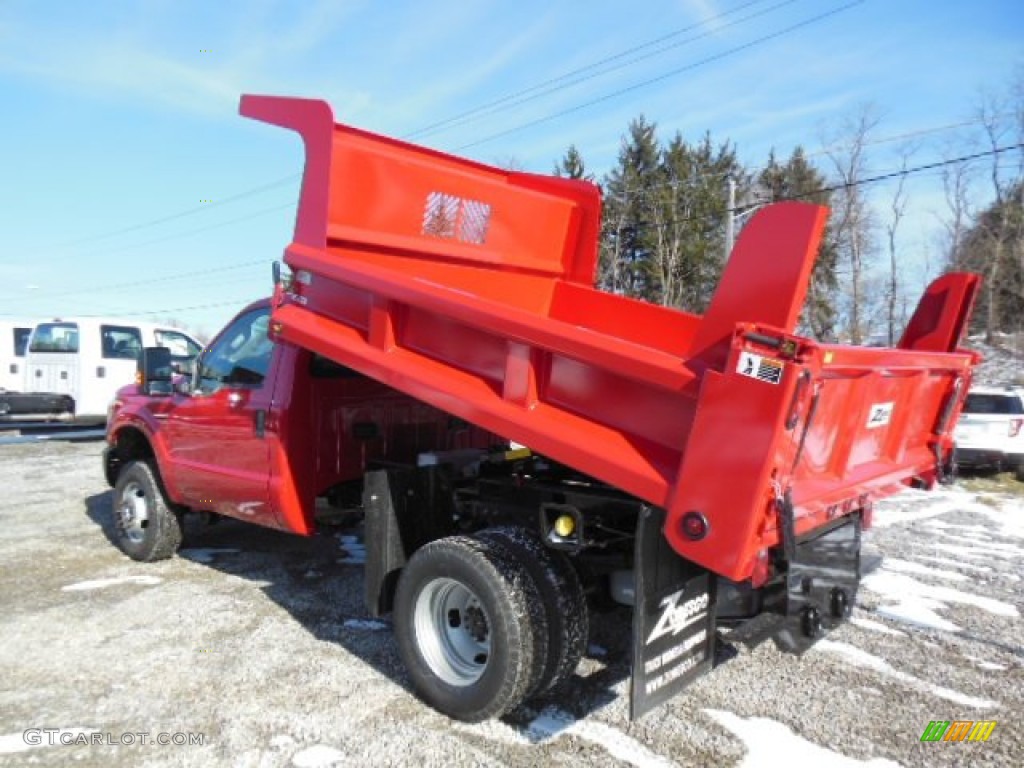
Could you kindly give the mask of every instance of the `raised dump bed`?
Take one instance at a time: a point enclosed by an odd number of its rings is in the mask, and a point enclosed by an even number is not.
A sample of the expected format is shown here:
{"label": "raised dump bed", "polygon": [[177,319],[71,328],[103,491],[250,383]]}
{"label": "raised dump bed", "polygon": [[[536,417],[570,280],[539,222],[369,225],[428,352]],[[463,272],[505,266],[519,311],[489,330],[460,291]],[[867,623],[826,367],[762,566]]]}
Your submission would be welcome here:
{"label": "raised dump bed", "polygon": [[897,349],[855,348],[816,343],[795,333],[828,210],[796,201],[769,206],[756,214],[742,232],[712,301],[703,317],[606,293],[593,288],[600,226],[600,191],[593,184],[502,170],[337,124],[326,102],[246,95],[242,114],[296,130],[305,142],[306,162],[294,238],[284,255],[295,276],[289,289],[276,295],[272,326],[281,338],[323,355],[668,511],[663,533],[677,554],[731,580],[760,579],[769,549],[781,544],[789,553],[799,537],[854,512],[869,522],[871,501],[907,483],[932,485],[951,451],[951,430],[970,379],[973,355],[957,348],[978,286],[976,275],[948,274],[930,285]]}

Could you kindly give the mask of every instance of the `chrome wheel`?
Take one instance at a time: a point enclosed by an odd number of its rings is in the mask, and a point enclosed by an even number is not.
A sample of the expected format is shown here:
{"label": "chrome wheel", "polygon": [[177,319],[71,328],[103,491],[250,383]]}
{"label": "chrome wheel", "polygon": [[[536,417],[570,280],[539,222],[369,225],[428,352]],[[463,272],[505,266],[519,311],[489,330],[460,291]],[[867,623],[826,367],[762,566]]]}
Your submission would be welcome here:
{"label": "chrome wheel", "polygon": [[121,494],[117,511],[119,525],[124,536],[134,543],[141,543],[145,535],[145,530],[149,523],[149,505],[145,492],[140,483],[132,481],[125,485]]}
{"label": "chrome wheel", "polygon": [[462,687],[474,684],[485,672],[490,654],[490,626],[487,614],[477,595],[459,582],[449,578],[437,578],[425,585],[416,598],[413,621],[417,644],[425,660],[435,675],[449,685]]}

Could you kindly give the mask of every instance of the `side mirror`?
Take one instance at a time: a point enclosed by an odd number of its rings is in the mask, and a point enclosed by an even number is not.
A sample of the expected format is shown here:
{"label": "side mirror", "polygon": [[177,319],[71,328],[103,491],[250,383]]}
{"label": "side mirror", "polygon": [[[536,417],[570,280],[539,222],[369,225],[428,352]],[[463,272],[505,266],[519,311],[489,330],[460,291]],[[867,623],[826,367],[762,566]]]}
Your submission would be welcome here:
{"label": "side mirror", "polygon": [[281,262],[275,260],[272,264],[272,278],[275,288],[279,286],[285,291],[291,290],[293,276],[290,272],[286,274],[283,273]]}
{"label": "side mirror", "polygon": [[144,394],[153,396],[162,395],[169,395],[173,393],[173,373],[170,348],[162,347],[147,347],[142,350],[139,360],[136,378],[136,383]]}

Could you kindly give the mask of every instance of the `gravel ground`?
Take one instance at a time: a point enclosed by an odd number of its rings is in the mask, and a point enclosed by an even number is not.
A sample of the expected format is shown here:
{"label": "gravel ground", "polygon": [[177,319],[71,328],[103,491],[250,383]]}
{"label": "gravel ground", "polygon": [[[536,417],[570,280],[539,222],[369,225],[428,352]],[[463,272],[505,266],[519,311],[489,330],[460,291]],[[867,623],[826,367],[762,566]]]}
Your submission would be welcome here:
{"label": "gravel ground", "polygon": [[[110,497],[99,472],[100,443],[0,446],[0,600],[0,765],[100,766],[541,765],[940,765],[1024,766],[1024,651],[1021,638],[1022,499],[976,484],[935,494],[909,493],[880,508],[867,544],[885,558],[862,590],[854,619],[801,658],[781,654],[769,643],[741,653],[649,717],[631,725],[627,713],[628,612],[596,616],[588,655],[565,690],[501,720],[474,726],[453,723],[425,707],[410,693],[387,622],[369,620],[362,606],[361,550],[356,537],[325,536],[307,540],[228,521],[194,536],[176,559],[147,565],[125,559],[107,538]],[[998,720],[988,743],[920,743],[929,720]],[[66,742],[99,737],[101,744],[57,743],[26,744],[22,733],[29,729],[62,729]],[[202,733],[202,746],[142,744],[142,734]]]}

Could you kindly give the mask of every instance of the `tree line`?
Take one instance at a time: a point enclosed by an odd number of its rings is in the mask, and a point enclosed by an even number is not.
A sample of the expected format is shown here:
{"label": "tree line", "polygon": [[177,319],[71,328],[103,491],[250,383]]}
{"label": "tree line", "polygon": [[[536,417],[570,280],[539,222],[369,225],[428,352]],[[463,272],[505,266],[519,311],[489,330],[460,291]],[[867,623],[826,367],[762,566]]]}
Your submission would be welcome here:
{"label": "tree line", "polygon": [[[820,340],[895,344],[926,280],[948,271],[974,271],[986,278],[972,321],[972,333],[984,333],[990,342],[997,333],[1024,332],[1024,69],[1009,89],[982,97],[970,122],[976,132],[963,137],[957,147],[973,149],[962,158],[950,151],[944,161],[914,166],[920,148],[906,143],[899,149],[900,168],[885,175],[884,191],[871,195],[868,188],[880,179],[869,174],[868,159],[880,121],[874,108],[864,107],[823,138],[826,148],[812,155],[800,145],[783,158],[772,151],[761,166],[751,170],[740,161],[734,143],[714,140],[708,133],[690,142],[677,131],[663,141],[656,125],[642,115],[629,122],[614,166],[599,179],[591,173],[577,147],[571,145],[553,170],[561,176],[599,182],[604,203],[597,284],[604,290],[698,313],[707,307],[727,258],[731,231],[738,231],[754,211],[770,202],[797,199],[828,206],[832,211],[814,269],[800,330]],[[924,274],[915,279],[899,240],[908,204],[907,179],[921,170],[939,176],[944,204],[937,216],[936,239]]]}

